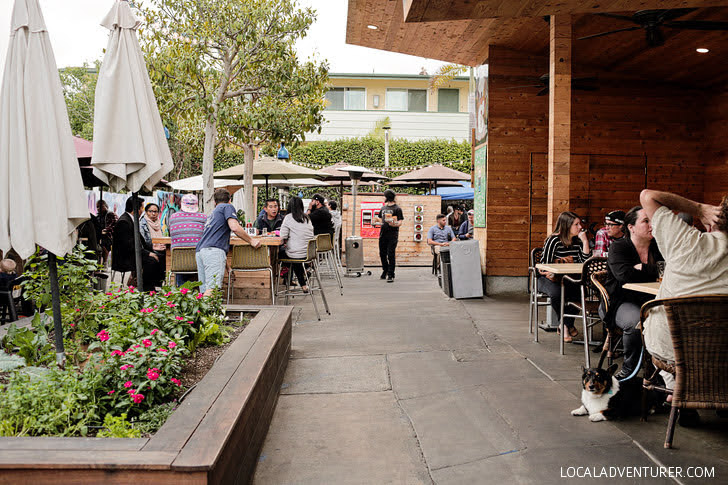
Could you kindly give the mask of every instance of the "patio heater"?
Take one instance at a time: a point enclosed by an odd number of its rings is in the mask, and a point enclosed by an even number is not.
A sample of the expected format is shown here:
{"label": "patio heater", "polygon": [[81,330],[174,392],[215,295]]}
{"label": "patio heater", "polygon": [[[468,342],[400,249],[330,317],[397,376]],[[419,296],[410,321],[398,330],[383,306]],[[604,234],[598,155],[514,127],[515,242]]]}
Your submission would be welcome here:
{"label": "patio heater", "polygon": [[345,276],[350,277],[355,276],[360,277],[364,271],[363,258],[363,241],[362,237],[356,235],[357,215],[356,210],[357,186],[364,173],[370,172],[370,170],[363,167],[351,166],[346,166],[340,170],[348,173],[352,183],[352,194],[353,198],[352,209],[352,227],[351,236],[347,237],[345,242],[346,254],[346,269]]}

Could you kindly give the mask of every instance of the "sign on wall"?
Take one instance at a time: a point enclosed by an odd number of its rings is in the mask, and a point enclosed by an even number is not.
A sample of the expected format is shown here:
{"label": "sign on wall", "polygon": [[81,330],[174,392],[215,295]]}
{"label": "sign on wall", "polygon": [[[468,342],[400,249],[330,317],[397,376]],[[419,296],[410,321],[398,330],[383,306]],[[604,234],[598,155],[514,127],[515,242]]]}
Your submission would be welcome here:
{"label": "sign on wall", "polygon": [[476,88],[475,97],[475,109],[475,127],[476,131],[475,136],[475,145],[476,149],[487,142],[488,106],[488,65],[481,65],[475,69]]}
{"label": "sign on wall", "polygon": [[474,152],[474,204],[475,214],[474,223],[475,227],[486,227],[486,199],[487,177],[487,151],[488,119],[488,65],[482,65],[475,69],[476,85],[476,114]]}
{"label": "sign on wall", "polygon": [[475,167],[474,182],[474,206],[475,212],[474,223],[475,227],[486,227],[486,198],[487,176],[487,143],[475,148],[474,167]]}

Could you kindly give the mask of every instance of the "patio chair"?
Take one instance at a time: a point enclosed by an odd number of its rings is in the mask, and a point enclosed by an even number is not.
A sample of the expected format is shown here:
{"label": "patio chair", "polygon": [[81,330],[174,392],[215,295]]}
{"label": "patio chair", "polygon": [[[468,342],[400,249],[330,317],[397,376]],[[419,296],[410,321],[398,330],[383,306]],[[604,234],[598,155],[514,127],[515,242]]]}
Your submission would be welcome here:
{"label": "patio chair", "polygon": [[268,271],[270,275],[271,292],[272,304],[275,304],[275,291],[274,272],[269,260],[269,256],[268,247],[262,245],[257,248],[247,245],[235,245],[232,252],[230,268],[228,274],[228,287],[227,304],[229,304],[233,290],[233,282],[235,273],[240,272],[253,272]]}
{"label": "patio chair", "polygon": [[439,273],[440,269],[439,253],[435,250],[435,246],[430,246],[431,252],[433,256],[432,267],[432,273],[433,275],[437,275]]}
{"label": "patio chair", "polygon": [[[564,275],[565,280],[575,284],[579,285],[581,297],[579,302],[569,301],[565,302],[564,316],[568,317],[581,318],[583,325],[583,332],[585,355],[585,364],[587,368],[591,367],[590,362],[590,337],[593,337],[593,327],[601,321],[598,311],[600,301],[599,297],[599,293],[592,280],[591,275],[598,272],[607,270],[607,258],[599,257],[591,257],[583,264],[582,273],[579,279],[574,279],[568,275]],[[579,314],[572,314],[566,313],[568,307],[578,310]]]}
{"label": "patio chair", "polygon": [[170,258],[171,260],[169,274],[169,285],[171,286],[175,276],[178,274],[197,274],[196,253],[196,248],[192,247],[183,247],[181,248],[172,248]]}
{"label": "patio chair", "polygon": [[323,263],[327,266],[325,272],[320,272],[321,275],[332,276],[336,281],[340,289],[340,292],[343,297],[343,285],[334,254],[334,247],[331,234],[325,233],[316,236],[316,247],[318,259],[317,263]]}
{"label": "patio chair", "polygon": [[[276,291],[276,294],[285,296],[285,305],[288,305],[289,297],[299,295],[310,295],[318,320],[322,320],[321,319],[314,293],[318,291],[322,298],[325,307],[326,313],[331,314],[325,295],[318,270],[316,243],[315,238],[308,241],[307,254],[305,258],[279,258],[279,265],[299,263],[304,265],[304,274],[305,284],[309,289],[308,293],[303,293],[302,289],[295,289],[291,288],[291,281],[293,273],[292,267],[288,272],[286,279],[286,288],[282,291]],[[310,278],[306,266],[310,267],[313,274],[316,280],[317,286]]]}
{"label": "patio chair", "polygon": [[[641,321],[643,325],[650,309],[664,307],[675,353],[675,364],[652,357],[651,361],[657,369],[647,379],[647,372],[643,384],[643,417],[645,416],[646,390],[658,390],[672,395],[671,411],[668,422],[664,447],[672,448],[675,425],[681,410],[692,409],[705,409],[728,410],[728,374],[725,363],[728,358],[728,295],[701,295],[694,296],[653,300],[643,305],[641,311]],[[675,388],[671,390],[653,385],[652,380],[658,370],[663,370],[675,374]]]}
{"label": "patio chair", "polygon": [[[622,340],[622,332],[620,328],[615,325],[608,325],[605,321],[604,328],[605,335],[600,357],[597,367],[601,369],[606,357],[607,361],[607,367],[611,366],[614,360],[618,355]],[[598,292],[598,296],[604,309],[605,313],[609,311],[610,300],[605,284],[606,284],[607,270],[602,270],[591,274],[592,283]]]}
{"label": "patio chair", "polygon": [[528,285],[529,299],[529,333],[534,333],[534,341],[538,343],[538,321],[539,307],[545,306],[550,308],[551,300],[548,295],[539,291],[537,286],[537,282],[539,274],[536,266],[541,260],[543,248],[539,247],[532,249],[529,256],[529,281]]}

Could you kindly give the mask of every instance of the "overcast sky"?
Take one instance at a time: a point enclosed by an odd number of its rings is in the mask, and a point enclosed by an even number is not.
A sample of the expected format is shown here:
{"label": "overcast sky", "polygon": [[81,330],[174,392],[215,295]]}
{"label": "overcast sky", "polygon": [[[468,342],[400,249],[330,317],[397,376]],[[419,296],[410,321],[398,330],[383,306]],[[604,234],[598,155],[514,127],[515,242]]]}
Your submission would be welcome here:
{"label": "overcast sky", "polygon": [[[417,74],[423,66],[431,74],[443,63],[437,61],[345,44],[347,0],[298,0],[302,6],[313,6],[318,12],[318,17],[309,34],[298,46],[300,54],[304,58],[314,55],[319,59],[327,59],[330,64],[330,71],[336,73],[384,73]],[[58,67],[77,66],[102,58],[109,32],[98,24],[116,0],[39,0],[46,22]],[[10,21],[14,0],[0,0],[0,70],[4,70],[5,60],[8,44]]]}

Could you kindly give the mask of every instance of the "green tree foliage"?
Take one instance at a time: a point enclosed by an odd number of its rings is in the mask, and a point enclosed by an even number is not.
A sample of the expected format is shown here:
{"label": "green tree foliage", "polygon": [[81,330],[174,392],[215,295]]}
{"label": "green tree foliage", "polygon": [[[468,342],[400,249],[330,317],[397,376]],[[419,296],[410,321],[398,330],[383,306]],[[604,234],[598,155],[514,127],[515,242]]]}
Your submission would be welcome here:
{"label": "green tree foliage", "polygon": [[98,60],[92,68],[86,64],[81,67],[71,67],[59,70],[61,80],[70,123],[74,135],[78,135],[87,140],[93,140],[93,128],[95,97],[95,92],[100,64]]}
{"label": "green tree foliage", "polygon": [[140,32],[142,45],[162,116],[173,120],[180,132],[189,135],[204,133],[204,143],[202,171],[205,183],[203,197],[205,210],[211,210],[213,191],[213,160],[216,149],[222,144],[240,146],[244,154],[245,172],[246,214],[253,214],[252,177],[255,147],[267,142],[294,141],[319,127],[323,119],[324,95],[328,72],[328,65],[311,60],[299,62],[294,48],[296,40],[304,36],[316,17],[312,9],[299,9],[296,0],[149,0],[151,7],[142,10],[147,27]]}

